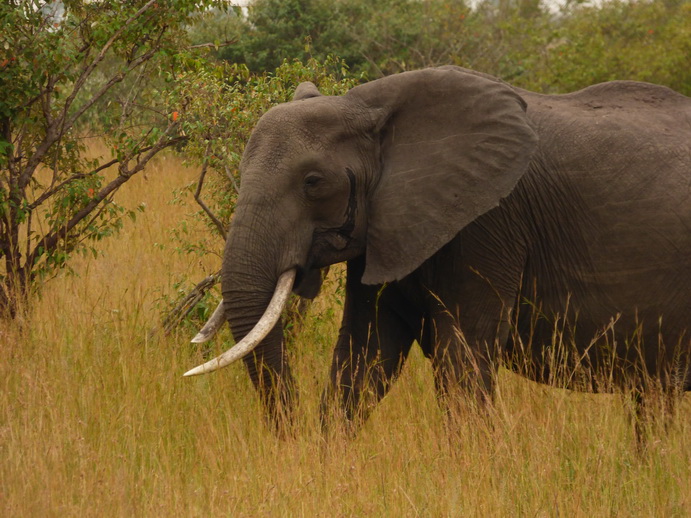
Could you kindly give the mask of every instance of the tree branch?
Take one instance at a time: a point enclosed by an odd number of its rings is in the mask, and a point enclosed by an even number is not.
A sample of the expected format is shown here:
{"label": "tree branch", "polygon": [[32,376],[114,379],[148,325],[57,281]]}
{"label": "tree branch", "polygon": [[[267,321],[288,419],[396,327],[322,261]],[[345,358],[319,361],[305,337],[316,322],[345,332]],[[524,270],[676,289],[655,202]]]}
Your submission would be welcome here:
{"label": "tree branch", "polygon": [[[110,167],[119,163],[121,159],[115,158],[86,173],[78,173],[65,180],[50,190],[45,192],[27,207],[29,211],[33,211],[49,198],[66,186],[74,182],[94,175]],[[176,144],[184,141],[189,138],[186,136],[179,136],[169,141],[165,147],[169,147]],[[143,148],[139,152],[140,154],[151,150],[155,146],[148,146]]]}
{"label": "tree branch", "polygon": [[217,44],[213,43],[207,43],[192,45],[187,47],[188,51],[189,50],[204,48],[215,48],[215,49],[229,46],[234,44],[239,41],[237,38],[232,40],[228,40],[222,43]]}
{"label": "tree branch", "polygon": [[108,40],[99,53],[89,65],[85,67],[79,77],[75,82],[72,91],[65,101],[61,115],[57,118],[47,127],[44,139],[36,148],[34,152],[27,162],[19,178],[19,184],[21,188],[26,187],[36,168],[52,145],[60,138],[65,131],[70,129],[76,120],[98,100],[115,84],[121,82],[128,73],[155,54],[155,49],[150,50],[129,64],[126,70],[114,76],[87,102],[68,119],[67,115],[68,111],[86,81],[96,67],[105,57],[108,51],[124,31],[139,17],[154,4],[157,0],[150,0],[127,20]]}
{"label": "tree branch", "polygon": [[225,171],[226,175],[230,181],[237,195],[238,194],[239,196],[239,187],[235,178],[232,174],[227,166],[224,166]]}
{"label": "tree branch", "polygon": [[168,134],[180,124],[176,122],[169,125],[156,144],[150,147],[148,152],[143,156],[131,170],[127,169],[127,164],[135,154],[124,157],[120,162],[119,175],[107,185],[84,207],[76,213],[72,217],[67,223],[44,237],[35,247],[26,260],[28,264],[32,264],[41,254],[54,251],[60,241],[64,241],[71,230],[93,211],[103,200],[113,193],[133,176],[143,170],[147,163],[161,150],[171,146],[178,142],[176,139],[167,139]]}
{"label": "tree branch", "polygon": [[207,171],[208,163],[207,159],[210,151],[210,143],[207,148],[200,176],[194,197],[197,202],[216,226],[220,234],[224,239],[227,234],[227,231],[221,222],[217,217],[206,205],[202,200],[200,196],[205,176]]}
{"label": "tree branch", "polygon": [[[168,314],[164,319],[162,325],[164,335],[169,335],[172,330],[187,316],[210,289],[220,281],[220,272],[208,276],[200,282],[184,297],[180,301]],[[149,339],[156,335],[157,330],[156,327],[149,332]]]}
{"label": "tree branch", "polygon": [[84,84],[93,71],[104,58],[111,47],[124,31],[128,29],[130,25],[155,3],[157,0],[150,0],[124,23],[120,27],[108,40],[94,59],[83,71],[79,78],[75,82],[72,92],[66,99],[62,118],[65,118],[69,108]]}
{"label": "tree branch", "polygon": [[116,84],[120,82],[134,69],[144,62],[151,58],[155,53],[157,49],[154,48],[143,54],[131,62],[125,70],[115,75],[95,93],[93,97],[83,105],[68,119],[65,122],[64,128],[69,129],[79,117],[92,106],[111,88]]}

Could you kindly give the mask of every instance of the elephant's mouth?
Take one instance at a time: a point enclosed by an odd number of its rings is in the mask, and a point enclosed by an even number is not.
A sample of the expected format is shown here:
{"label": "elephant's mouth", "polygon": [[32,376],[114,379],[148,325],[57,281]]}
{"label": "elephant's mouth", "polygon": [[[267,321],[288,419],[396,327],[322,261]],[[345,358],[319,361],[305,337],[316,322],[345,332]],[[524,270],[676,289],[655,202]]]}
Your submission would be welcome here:
{"label": "elephant's mouth", "polygon": [[322,281],[322,273],[320,269],[316,268],[308,268],[298,267],[295,283],[293,287],[293,292],[301,297],[311,299],[315,298],[321,289]]}
{"label": "elephant's mouth", "polygon": [[[311,299],[317,296],[321,288],[322,282],[322,269],[336,263],[347,261],[361,255],[365,252],[364,242],[343,231],[343,228],[318,230],[314,232],[312,246],[305,266],[298,266],[295,284],[293,292],[302,297]],[[346,229],[351,232],[351,229]]]}
{"label": "elephant's mouth", "polygon": [[293,291],[299,296],[311,299],[317,296],[321,288],[322,282],[322,269],[334,264],[350,260],[363,254],[365,250],[365,244],[339,228],[315,231],[313,237],[313,243],[305,266],[298,266],[295,284]]}
{"label": "elephant's mouth", "polygon": [[314,232],[312,244],[307,263],[310,269],[319,269],[337,263],[349,260],[364,253],[365,247],[364,240],[354,235],[353,229],[346,229],[342,228],[321,229]]}

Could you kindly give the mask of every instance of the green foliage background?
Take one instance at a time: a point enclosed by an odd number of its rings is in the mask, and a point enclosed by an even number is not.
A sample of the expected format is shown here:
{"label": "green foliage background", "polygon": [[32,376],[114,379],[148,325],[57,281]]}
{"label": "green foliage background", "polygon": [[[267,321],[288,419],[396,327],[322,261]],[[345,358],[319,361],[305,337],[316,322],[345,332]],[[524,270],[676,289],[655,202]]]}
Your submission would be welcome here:
{"label": "green foliage background", "polygon": [[[216,40],[234,42],[218,50],[215,56],[228,62],[245,64],[254,74],[274,69],[285,60],[315,58],[319,61],[332,54],[341,58],[355,75],[364,74],[371,79],[391,73],[433,65],[456,64],[496,75],[519,86],[552,93],[569,91],[611,79],[636,79],[664,84],[686,94],[691,94],[691,3],[687,0],[659,0],[607,1],[596,7],[572,0],[556,12],[538,0],[505,0],[481,2],[474,7],[464,0],[383,0],[376,2],[365,0],[254,0],[246,17],[231,11],[222,22],[216,21]],[[209,37],[209,27],[192,29],[193,35]]]}

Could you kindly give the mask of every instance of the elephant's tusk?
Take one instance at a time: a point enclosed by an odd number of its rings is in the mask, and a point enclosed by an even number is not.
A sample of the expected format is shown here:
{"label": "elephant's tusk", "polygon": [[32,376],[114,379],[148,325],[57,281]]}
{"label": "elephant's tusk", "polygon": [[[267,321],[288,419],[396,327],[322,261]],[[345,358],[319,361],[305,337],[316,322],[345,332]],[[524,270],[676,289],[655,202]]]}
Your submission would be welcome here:
{"label": "elephant's tusk", "polygon": [[268,334],[278,321],[291,292],[297,271],[294,268],[283,273],[279,278],[272,298],[262,317],[252,330],[239,342],[219,356],[186,372],[183,376],[192,376],[215,371],[228,365],[242,358],[253,350]]}
{"label": "elephant's tusk", "polygon": [[197,334],[191,341],[191,343],[204,343],[213,337],[218,331],[225,321],[224,306],[223,301],[221,301],[209,319]]}

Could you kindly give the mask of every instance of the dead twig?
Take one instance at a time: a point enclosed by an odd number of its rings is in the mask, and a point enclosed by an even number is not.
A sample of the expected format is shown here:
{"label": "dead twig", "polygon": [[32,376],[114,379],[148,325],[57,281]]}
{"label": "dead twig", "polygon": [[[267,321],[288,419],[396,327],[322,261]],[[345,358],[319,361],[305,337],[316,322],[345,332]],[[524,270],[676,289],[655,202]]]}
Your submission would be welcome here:
{"label": "dead twig", "polygon": [[208,276],[200,282],[186,295],[177,304],[168,314],[164,319],[160,327],[156,327],[149,332],[149,340],[157,334],[159,330],[163,331],[164,336],[168,336],[189,314],[211,288],[220,281],[220,272]]}

